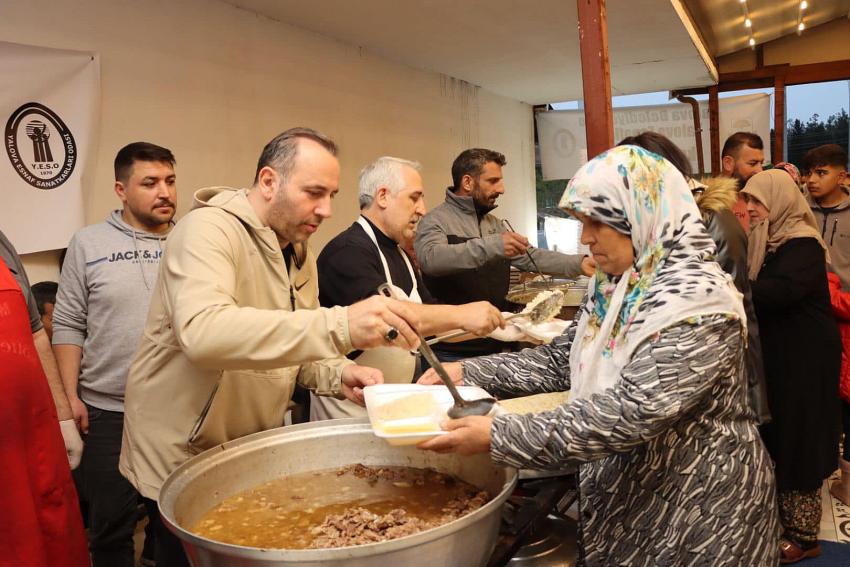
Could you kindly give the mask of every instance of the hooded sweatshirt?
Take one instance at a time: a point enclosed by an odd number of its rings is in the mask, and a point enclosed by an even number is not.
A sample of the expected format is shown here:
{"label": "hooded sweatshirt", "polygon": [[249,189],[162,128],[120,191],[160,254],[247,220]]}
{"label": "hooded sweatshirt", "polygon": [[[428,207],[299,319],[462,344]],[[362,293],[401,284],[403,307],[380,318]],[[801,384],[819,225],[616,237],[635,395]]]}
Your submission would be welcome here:
{"label": "hooded sweatshirt", "polygon": [[196,191],[194,207],[172,231],[151,302],[145,328],[128,376],[120,470],[145,498],[157,499],[164,479],[191,455],[236,438],[283,425],[283,418],[296,382],[320,395],[342,395],[341,375],[344,368],[354,363],[344,357],[352,348],[346,307],[319,308],[316,257],[306,244],[296,244],[293,256],[285,257],[274,231],[260,221],[244,190],[209,188]]}
{"label": "hooded sweatshirt", "polygon": [[119,210],[114,210],[105,222],[86,227],[77,232],[70,242],[61,274],[53,317],[54,329],[53,344],[71,344],[81,347],[83,351],[78,386],[80,398],[87,404],[107,411],[123,411],[125,386],[129,367],[142,333],[167,233],[155,234],[137,230],[124,221]]}
{"label": "hooded sweatshirt", "polygon": [[838,275],[841,283],[841,290],[850,292],[850,197],[846,194],[841,202],[834,207],[828,208],[822,207],[813,199],[811,195],[807,193],[806,198],[814,214],[818,229],[828,249],[831,259],[830,270]]}

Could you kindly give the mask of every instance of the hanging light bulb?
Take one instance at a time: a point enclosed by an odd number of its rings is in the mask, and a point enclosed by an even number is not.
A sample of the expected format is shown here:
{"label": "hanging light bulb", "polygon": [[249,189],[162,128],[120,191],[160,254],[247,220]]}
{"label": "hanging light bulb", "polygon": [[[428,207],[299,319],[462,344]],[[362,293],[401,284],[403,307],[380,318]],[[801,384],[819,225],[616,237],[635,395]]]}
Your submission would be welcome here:
{"label": "hanging light bulb", "polygon": [[750,18],[748,17],[746,18],[744,23],[746,28],[751,28],[752,26],[752,22]]}
{"label": "hanging light bulb", "polygon": [[803,10],[807,9],[808,8],[808,4],[807,0],[802,0],[800,4],[800,9]]}
{"label": "hanging light bulb", "polygon": [[751,47],[754,47],[756,43],[754,38],[751,37],[748,42]]}
{"label": "hanging light bulb", "polygon": [[798,26],[797,30],[801,32],[805,29],[805,25],[804,22],[801,21]]}

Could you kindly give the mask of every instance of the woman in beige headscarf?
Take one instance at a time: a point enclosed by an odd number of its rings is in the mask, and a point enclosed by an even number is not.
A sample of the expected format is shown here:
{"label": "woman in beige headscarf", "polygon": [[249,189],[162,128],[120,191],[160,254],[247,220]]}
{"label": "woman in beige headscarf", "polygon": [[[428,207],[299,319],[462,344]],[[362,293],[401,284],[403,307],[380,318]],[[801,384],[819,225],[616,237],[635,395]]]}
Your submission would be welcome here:
{"label": "woman in beige headscarf", "polygon": [[828,255],[811,211],[790,176],[785,171],[769,170],[752,176],[743,190],[751,223],[748,257],[753,299],[760,328],[768,391],[768,403],[774,421],[761,428],[762,436],[775,463],[780,517],[785,532],[780,543],[783,564],[820,555],[817,538],[821,514],[820,488],[822,483],[837,467],[837,447],[840,425],[838,386],[841,351],[840,337],[831,310],[826,271]]}

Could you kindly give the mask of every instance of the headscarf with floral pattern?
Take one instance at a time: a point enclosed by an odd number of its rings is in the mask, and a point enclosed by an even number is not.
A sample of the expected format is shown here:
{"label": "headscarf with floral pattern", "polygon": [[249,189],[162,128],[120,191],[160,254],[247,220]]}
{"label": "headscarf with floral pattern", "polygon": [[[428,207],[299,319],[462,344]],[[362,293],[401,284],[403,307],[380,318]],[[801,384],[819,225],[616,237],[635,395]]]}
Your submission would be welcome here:
{"label": "headscarf with floral pattern", "polygon": [[588,300],[580,316],[570,359],[572,394],[576,397],[586,397],[613,386],[636,348],[646,339],[668,327],[685,321],[698,323],[702,316],[721,314],[741,320],[744,333],[745,316],[740,295],[729,277],[714,260],[715,244],[706,231],[686,180],[669,161],[640,147],[625,145],[605,152],[584,165],[570,181],[559,205],[569,213],[581,213],[631,237],[635,260],[632,266],[621,276],[612,276],[598,270],[588,285]]}

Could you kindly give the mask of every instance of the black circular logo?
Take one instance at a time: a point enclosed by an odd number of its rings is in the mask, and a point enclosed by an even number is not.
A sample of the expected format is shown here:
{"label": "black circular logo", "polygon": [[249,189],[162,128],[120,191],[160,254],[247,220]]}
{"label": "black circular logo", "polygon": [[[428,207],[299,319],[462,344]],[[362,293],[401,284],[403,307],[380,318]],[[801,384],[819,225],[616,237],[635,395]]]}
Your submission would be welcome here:
{"label": "black circular logo", "polygon": [[57,114],[44,105],[29,101],[13,112],[6,123],[4,143],[11,165],[24,181],[37,189],[48,190],[57,188],[70,178],[77,161],[77,150],[73,135]]}

